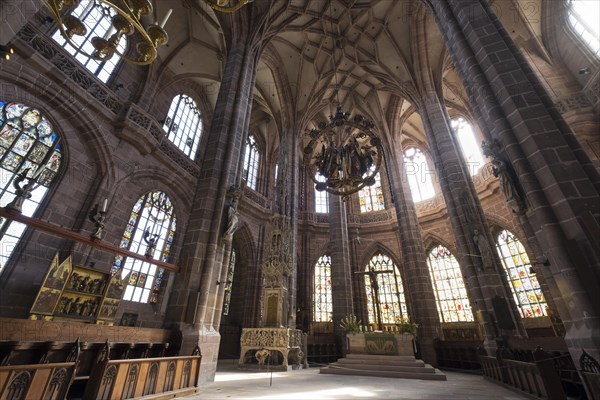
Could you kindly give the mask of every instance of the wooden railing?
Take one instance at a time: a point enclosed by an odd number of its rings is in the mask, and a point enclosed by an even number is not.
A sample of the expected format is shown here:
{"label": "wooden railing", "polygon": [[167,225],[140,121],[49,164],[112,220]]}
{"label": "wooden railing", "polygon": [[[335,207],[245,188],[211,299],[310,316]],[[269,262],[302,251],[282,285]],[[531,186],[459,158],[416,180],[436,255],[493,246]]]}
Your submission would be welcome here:
{"label": "wooden railing", "polygon": [[527,362],[512,360],[507,357],[507,349],[499,348],[495,357],[488,356],[483,348],[480,351],[480,359],[483,375],[488,378],[508,386],[512,387],[539,398],[554,400],[565,400],[566,398],[557,370],[554,367],[553,361],[545,351],[538,347],[533,353],[534,362]]}
{"label": "wooden railing", "polygon": [[482,344],[482,340],[472,341],[440,341],[442,340],[434,342],[437,359],[438,367],[442,368],[455,369],[467,371],[479,371],[481,366],[477,351],[478,347]]}
{"label": "wooden railing", "polygon": [[110,348],[107,343],[100,353],[96,361],[85,389],[83,400],[94,400],[125,399],[197,387],[201,358],[200,350],[197,346],[191,356],[183,356],[110,360],[109,355]]}
{"label": "wooden railing", "polygon": [[0,367],[0,399],[5,399],[9,400],[18,399],[64,399],[72,382],[77,361],[72,362],[43,364],[33,364],[13,366],[4,366]]}

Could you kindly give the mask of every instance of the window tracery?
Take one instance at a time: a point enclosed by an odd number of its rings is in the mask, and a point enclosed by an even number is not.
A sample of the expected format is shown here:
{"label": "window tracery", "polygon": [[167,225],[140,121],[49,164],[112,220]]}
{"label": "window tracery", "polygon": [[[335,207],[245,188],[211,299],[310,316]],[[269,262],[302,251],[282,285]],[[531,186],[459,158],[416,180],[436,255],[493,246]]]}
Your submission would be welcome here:
{"label": "window tracery", "polygon": [[437,245],[429,254],[427,261],[428,266],[433,285],[440,321],[445,323],[456,322],[474,321],[470,303],[468,298],[459,263],[449,250],[441,245]]}
{"label": "window tracery", "polygon": [[[92,54],[95,50],[91,43],[91,38],[96,37],[107,38],[115,32],[111,19],[116,13],[112,8],[95,1],[87,0],[89,1],[81,1],[72,13],[72,15],[80,19],[87,29],[87,34],[82,36],[76,35],[70,40],[79,47],[75,48],[65,40],[58,28],[51,38],[56,42],[75,58],[80,63],[94,75],[99,78],[102,82],[106,83],[116,67],[119,59],[115,57],[105,61],[98,61],[84,55],[83,53]],[[117,51],[122,54],[126,51],[127,40],[122,38],[117,47]]]}
{"label": "window tracery", "polygon": [[430,170],[428,162],[421,149],[414,147],[408,147],[404,152],[404,172],[408,181],[414,203],[419,202],[434,197],[435,193],[432,180],[434,171]]}
{"label": "window tracery", "polygon": [[229,315],[231,299],[233,280],[235,270],[236,260],[236,250],[232,248],[228,268],[227,279],[225,283],[223,310],[223,315]]}
{"label": "window tracery", "polygon": [[[46,117],[37,109],[24,104],[0,101],[0,206],[4,207],[15,198],[15,189],[14,184],[19,175],[27,171],[27,177],[35,178],[36,186],[31,193],[31,197],[23,201],[22,214],[30,217],[34,214],[59,170],[63,156],[61,151],[60,138]],[[25,230],[26,226],[20,223],[0,218],[0,271],[8,261]]]}
{"label": "window tracery", "polygon": [[361,213],[367,213],[367,212],[383,210],[385,209],[385,204],[381,182],[380,172],[375,175],[375,183],[371,186],[366,186],[362,189],[359,190],[359,201]]}
{"label": "window tracery", "polygon": [[[151,252],[150,256],[166,262],[171,252],[176,228],[176,218],[172,203],[165,193],[158,191],[154,191],[141,196],[134,206],[122,237],[120,246],[141,254],[147,254]],[[112,270],[114,272],[121,270],[121,275],[125,276],[130,273],[128,284],[124,292],[123,300],[146,303],[156,303],[162,281],[164,277],[164,268],[159,268],[150,262],[124,257],[119,255],[115,259]]]}
{"label": "window tracery", "polygon": [[[315,213],[321,213],[325,214],[329,213],[329,204],[328,200],[329,200],[328,192],[324,190],[320,191],[316,189],[316,183],[315,186],[314,192],[315,198]],[[317,182],[326,182],[326,178],[317,173],[316,178]]]}
{"label": "window tracery", "polygon": [[567,7],[568,21],[573,31],[588,48],[598,57],[600,57],[600,3],[596,0],[568,0]]}
{"label": "window tracery", "polygon": [[189,157],[194,159],[196,154],[203,128],[201,117],[196,104],[194,100],[187,95],[179,94],[173,98],[166,118],[163,127],[169,140],[173,143]]}
{"label": "window tracery", "polygon": [[244,177],[249,187],[256,191],[257,185],[258,171],[260,155],[256,141],[253,135],[249,135],[246,144],[244,155]]}
{"label": "window tracery", "polygon": [[476,175],[483,166],[484,162],[480,147],[477,141],[471,124],[462,117],[451,119],[451,126],[454,130],[458,139],[466,165],[471,176]]}
{"label": "window tracery", "polygon": [[[395,263],[391,260],[389,256],[379,253],[371,258],[365,269],[365,272],[374,271],[394,271],[375,274],[378,287],[379,301],[381,309],[381,320],[383,324],[396,324],[408,319],[405,297],[400,273]],[[364,277],[367,300],[367,307],[369,323],[377,323],[375,312],[375,304],[374,300],[375,292],[368,274]]]}
{"label": "window tracery", "polygon": [[332,299],[331,276],[331,257],[327,255],[322,255],[315,265],[314,272],[314,284],[313,307],[313,319],[317,322],[328,322],[332,321]]}
{"label": "window tracery", "polygon": [[542,317],[547,315],[547,304],[545,298],[535,274],[531,274],[531,266],[529,258],[521,242],[509,230],[504,230],[498,235],[496,243],[497,250],[503,265],[511,290],[520,313],[521,317],[528,318]]}

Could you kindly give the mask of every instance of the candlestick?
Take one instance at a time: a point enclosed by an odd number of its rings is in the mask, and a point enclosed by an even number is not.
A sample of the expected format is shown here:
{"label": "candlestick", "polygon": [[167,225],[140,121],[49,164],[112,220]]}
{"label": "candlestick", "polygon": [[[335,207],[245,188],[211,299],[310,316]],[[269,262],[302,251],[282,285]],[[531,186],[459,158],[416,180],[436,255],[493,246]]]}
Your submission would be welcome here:
{"label": "candlestick", "polygon": [[169,9],[160,24],[160,27],[164,29],[164,27],[170,16],[173,10],[174,9]]}
{"label": "candlestick", "polygon": [[102,208],[101,206],[100,212],[105,213],[106,213],[107,209],[107,205],[108,199],[104,199],[104,200],[102,204]]}

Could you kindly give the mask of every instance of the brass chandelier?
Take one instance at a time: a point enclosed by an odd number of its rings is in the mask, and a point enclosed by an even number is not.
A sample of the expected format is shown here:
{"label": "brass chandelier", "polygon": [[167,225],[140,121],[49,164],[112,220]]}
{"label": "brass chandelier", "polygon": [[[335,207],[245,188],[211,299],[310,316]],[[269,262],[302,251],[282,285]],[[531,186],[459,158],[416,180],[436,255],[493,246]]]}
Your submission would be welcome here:
{"label": "brass chandelier", "polygon": [[[156,23],[144,27],[141,22],[141,18],[152,13],[153,7],[151,0],[41,0],[50,11],[63,37],[81,54],[98,61],[107,61],[115,55],[130,63],[138,65],[148,65],[156,59],[158,47],[167,43],[168,36],[164,28],[172,10],[168,11],[160,24]],[[87,52],[73,42],[73,36],[87,36],[87,28],[81,19],[73,15],[73,12],[81,3],[95,7],[99,7],[102,11],[111,21],[111,26],[105,37],[92,37],[90,41],[94,51]],[[126,36],[131,37],[135,33],[139,41],[135,44],[136,56],[131,57],[120,52],[118,48],[121,39]]]}
{"label": "brass chandelier", "polygon": [[225,13],[232,13],[236,11],[245,5],[254,1],[255,0],[202,0],[206,3],[212,8],[217,11]]}
{"label": "brass chandelier", "polygon": [[309,175],[315,183],[315,188],[319,191],[325,191],[345,198],[365,187],[375,184],[376,176],[379,171],[383,155],[381,140],[373,131],[374,125],[371,121],[358,114],[351,118],[349,113],[343,111],[339,104],[335,113],[329,117],[329,123],[323,122],[319,123],[317,128],[306,131],[310,141],[304,149],[304,163],[309,170]]}

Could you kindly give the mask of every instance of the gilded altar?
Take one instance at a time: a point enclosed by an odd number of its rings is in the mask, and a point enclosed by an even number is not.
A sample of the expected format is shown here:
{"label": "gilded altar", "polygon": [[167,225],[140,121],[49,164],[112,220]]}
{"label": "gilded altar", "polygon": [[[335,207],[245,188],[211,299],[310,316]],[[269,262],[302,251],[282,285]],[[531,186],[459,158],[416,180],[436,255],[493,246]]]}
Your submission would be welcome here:
{"label": "gilded altar", "polygon": [[[283,370],[308,368],[306,349],[306,336],[300,329],[278,328],[265,328],[244,328],[242,332],[240,344],[241,348],[239,363],[240,367],[248,366],[256,358],[259,362],[259,366],[267,362],[275,369],[283,369]],[[280,354],[282,358],[282,364],[274,365],[274,361],[278,356],[276,353]],[[269,358],[264,358],[261,354],[265,354]],[[268,351],[268,354],[263,351],[264,350]]]}

